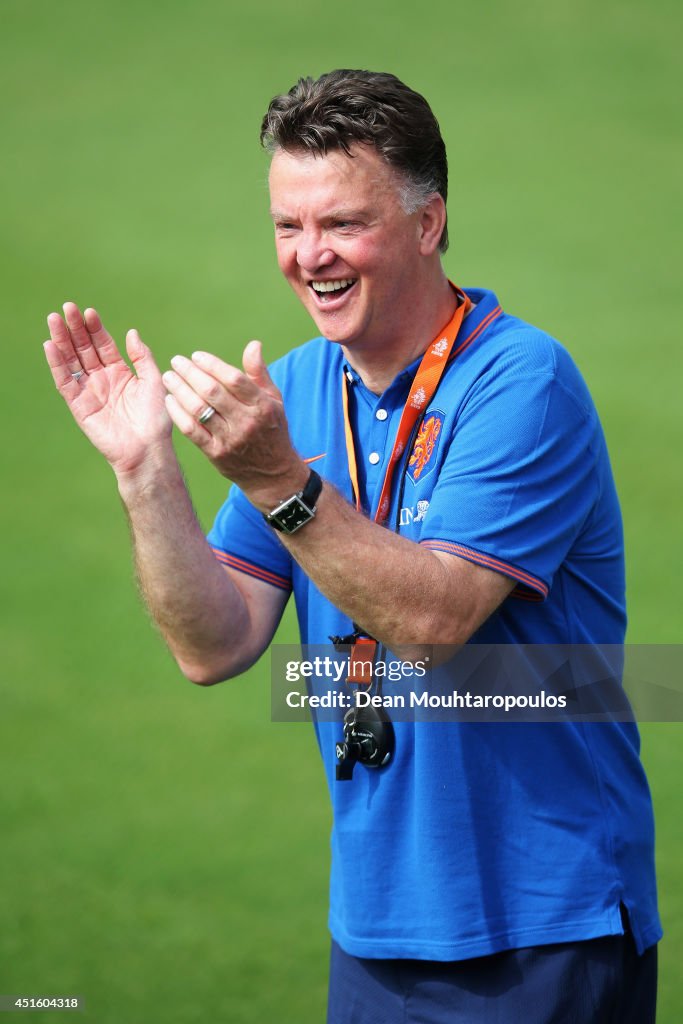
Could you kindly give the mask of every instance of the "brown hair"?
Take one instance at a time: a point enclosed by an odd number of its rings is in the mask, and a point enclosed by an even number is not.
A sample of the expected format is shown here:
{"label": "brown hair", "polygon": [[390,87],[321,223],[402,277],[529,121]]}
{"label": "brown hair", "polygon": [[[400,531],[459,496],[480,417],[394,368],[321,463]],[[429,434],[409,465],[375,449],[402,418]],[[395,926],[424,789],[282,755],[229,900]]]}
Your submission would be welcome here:
{"label": "brown hair", "polygon": [[[314,79],[310,77],[302,78],[287,92],[273,98],[262,121],[260,137],[262,145],[270,152],[280,149],[290,151],[303,150],[320,156],[339,148],[349,155],[353,143],[373,145],[378,152],[402,177],[401,199],[406,212],[413,212],[428,201],[430,194],[438,193],[447,201],[448,175],[446,151],[438,123],[426,100],[391,74],[357,70],[339,69]],[[445,252],[448,246],[448,233],[446,224],[439,243],[440,252]]]}

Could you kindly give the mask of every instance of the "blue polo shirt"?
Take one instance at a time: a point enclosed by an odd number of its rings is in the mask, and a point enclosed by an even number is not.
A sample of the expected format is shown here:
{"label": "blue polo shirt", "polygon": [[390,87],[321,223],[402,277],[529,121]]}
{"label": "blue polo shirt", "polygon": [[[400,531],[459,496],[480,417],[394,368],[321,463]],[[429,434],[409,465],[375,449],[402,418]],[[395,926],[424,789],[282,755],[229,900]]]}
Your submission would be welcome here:
{"label": "blue polo shirt", "polygon": [[[654,874],[652,809],[635,726],[629,723],[490,723],[396,722],[396,756],[385,770],[357,767],[351,781],[335,782],[335,741],[340,738],[340,723],[319,721],[315,726],[334,808],[329,927],[340,946],[354,956],[384,958],[463,959],[517,947],[586,939],[622,932],[619,903],[626,904],[639,952],[661,938]],[[515,581],[515,590],[472,638],[474,644],[621,644],[625,629],[623,541],[619,508],[602,430],[587,387],[566,350],[547,334],[503,312],[492,291],[467,289],[476,308],[465,318],[451,359],[406,458],[405,472],[395,474],[389,522],[408,539],[501,572]],[[380,397],[370,392],[345,360],[339,346],[317,337],[272,365],[272,377],[282,391],[293,444],[329,482],[353,502],[344,435],[342,388],[347,386],[363,507],[369,515],[375,511],[403,407],[420,360],[403,370]],[[237,487],[233,487],[208,537],[219,561],[294,594],[303,643],[327,643],[330,635],[350,633],[353,624],[318,591]]]}

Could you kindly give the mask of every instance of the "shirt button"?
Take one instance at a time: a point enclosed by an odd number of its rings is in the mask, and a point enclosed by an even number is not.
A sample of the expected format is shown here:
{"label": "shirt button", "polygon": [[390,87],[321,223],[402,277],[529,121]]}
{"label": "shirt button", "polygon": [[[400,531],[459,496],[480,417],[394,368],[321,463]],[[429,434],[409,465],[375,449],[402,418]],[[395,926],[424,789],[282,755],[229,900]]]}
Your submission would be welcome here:
{"label": "shirt button", "polygon": [[369,462],[373,465],[379,464],[381,458],[380,454],[376,452],[372,452],[369,456]]}
{"label": "shirt button", "polygon": [[386,420],[388,415],[387,410],[381,408],[376,411],[375,415],[378,420],[382,421]]}

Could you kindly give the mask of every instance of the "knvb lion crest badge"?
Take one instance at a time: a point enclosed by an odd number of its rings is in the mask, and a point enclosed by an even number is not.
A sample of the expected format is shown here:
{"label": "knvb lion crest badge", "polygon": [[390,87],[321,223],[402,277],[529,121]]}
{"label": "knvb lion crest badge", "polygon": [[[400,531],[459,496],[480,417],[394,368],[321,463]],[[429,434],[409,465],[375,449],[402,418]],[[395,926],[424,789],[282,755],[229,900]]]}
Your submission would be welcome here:
{"label": "knvb lion crest badge", "polygon": [[407,474],[413,483],[417,484],[432,471],[436,463],[435,457],[443,424],[445,414],[437,409],[428,413],[420,427],[409,461]]}

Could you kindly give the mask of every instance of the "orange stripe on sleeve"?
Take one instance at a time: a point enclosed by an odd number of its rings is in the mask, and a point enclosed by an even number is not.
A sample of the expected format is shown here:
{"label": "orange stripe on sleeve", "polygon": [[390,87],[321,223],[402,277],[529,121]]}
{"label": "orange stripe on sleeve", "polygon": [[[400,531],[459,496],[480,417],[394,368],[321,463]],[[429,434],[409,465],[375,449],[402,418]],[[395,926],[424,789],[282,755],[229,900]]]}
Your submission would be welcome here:
{"label": "orange stripe on sleeve", "polygon": [[291,582],[287,578],[274,573],[250,562],[232,555],[217,548],[211,547],[213,552],[218,561],[227,566],[289,592],[291,589]]}
{"label": "orange stripe on sleeve", "polygon": [[[519,581],[523,585],[541,594],[544,599],[550,590],[543,581],[519,568],[501,560],[461,545],[439,540],[420,541],[426,547],[431,550],[436,550],[455,555],[492,569]],[[513,591],[514,596],[522,596],[517,594]]]}

